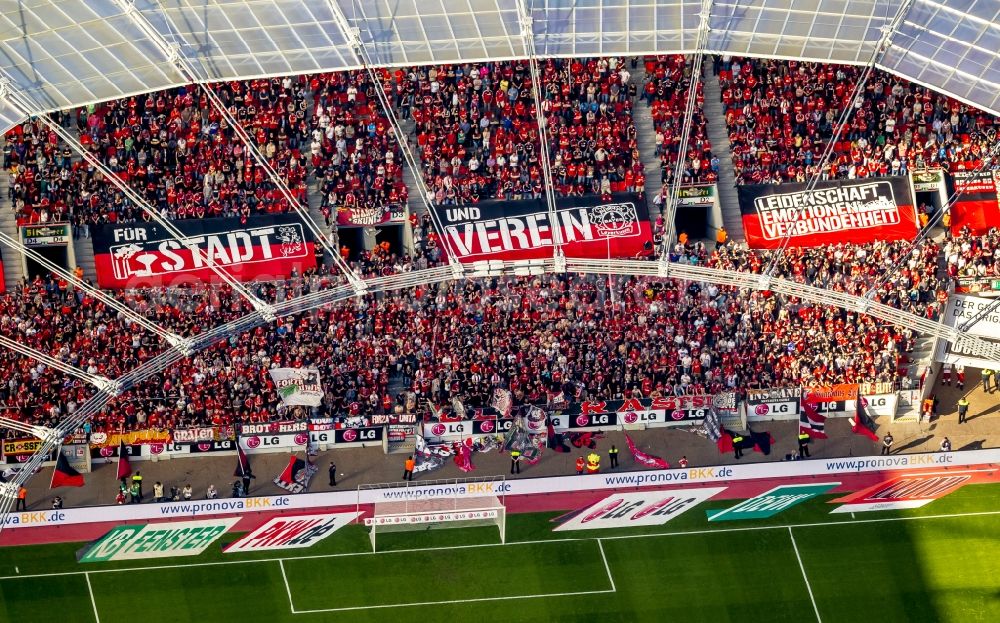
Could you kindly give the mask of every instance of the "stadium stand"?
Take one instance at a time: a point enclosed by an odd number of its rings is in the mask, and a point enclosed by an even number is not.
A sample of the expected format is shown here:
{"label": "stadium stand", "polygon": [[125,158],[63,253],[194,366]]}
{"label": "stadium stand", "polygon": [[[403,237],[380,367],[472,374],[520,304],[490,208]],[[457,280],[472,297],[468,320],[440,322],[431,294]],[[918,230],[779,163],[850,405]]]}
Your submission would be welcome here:
{"label": "stadium stand", "polygon": [[[691,65],[682,54],[669,56],[647,57],[645,63],[646,80],[641,97],[651,109],[656,135],[657,155],[661,161],[661,183],[671,184],[680,149],[680,141],[691,78]],[[711,143],[707,134],[707,122],[703,107],[704,102],[703,85],[699,83],[694,110],[688,148],[684,155],[683,184],[714,184],[718,178],[718,160],[713,156]]]}
{"label": "stadium stand", "polygon": [[[385,85],[371,85],[365,72],[351,71],[324,74],[310,78],[310,89],[314,103],[313,114],[310,123],[311,141],[310,145],[311,163],[317,179],[322,199],[321,210],[329,226],[336,217],[338,209],[371,208],[394,204],[406,204],[409,191],[403,182],[401,149],[380,106],[374,89]],[[382,78],[388,82],[390,75],[387,70],[381,70]]]}
{"label": "stadium stand", "polygon": [[835,146],[828,165],[819,171],[819,161],[860,76],[861,68],[808,62],[725,57],[716,61],[718,69],[737,178],[739,184],[759,183],[804,182],[817,172],[824,179],[849,179],[902,174],[916,169],[943,168],[952,171],[974,169],[996,140],[998,120],[970,106],[903,79],[875,70],[865,87],[864,93]]}

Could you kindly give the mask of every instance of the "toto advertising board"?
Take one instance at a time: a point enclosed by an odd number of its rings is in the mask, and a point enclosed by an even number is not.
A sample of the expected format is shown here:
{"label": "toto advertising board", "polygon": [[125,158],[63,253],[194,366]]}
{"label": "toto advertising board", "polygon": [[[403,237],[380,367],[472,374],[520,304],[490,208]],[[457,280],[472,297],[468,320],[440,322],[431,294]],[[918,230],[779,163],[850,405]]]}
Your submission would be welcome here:
{"label": "toto advertising board", "polygon": [[706,511],[709,521],[725,521],[749,519],[762,519],[771,517],[783,511],[824,493],[841,484],[840,482],[787,485],[779,486],[752,498],[745,500],[730,508],[719,511]]}
{"label": "toto advertising board", "polygon": [[795,183],[776,185],[767,184],[738,187],[739,201],[746,238],[751,248],[779,248],[787,237],[790,247],[812,247],[846,242],[865,243],[874,240],[909,240],[916,235],[918,228],[908,177],[819,181],[811,192],[805,184]]}
{"label": "toto advertising board", "polygon": [[625,493],[610,496],[582,510],[553,530],[557,531],[601,529],[661,525],[725,490],[725,487]]}
{"label": "toto advertising board", "polygon": [[644,250],[644,244],[652,242],[650,222],[645,200],[633,194],[615,194],[609,202],[597,196],[556,199],[555,224],[544,200],[487,201],[465,206],[433,206],[434,211],[443,224],[445,249],[463,262],[490,260],[518,260],[552,258],[555,239],[561,240],[561,249],[567,257],[599,258],[632,258]]}
{"label": "toto advertising board", "polygon": [[161,226],[154,223],[136,223],[92,226],[96,270],[100,288],[119,289],[152,286],[168,286],[186,282],[212,282],[221,280],[209,267],[209,261],[223,268],[237,280],[247,281],[259,278],[288,278],[294,270],[300,273],[316,266],[313,238],[298,217],[293,215],[252,216],[244,221],[236,218],[188,220],[177,221],[172,224],[184,236],[179,241]]}
{"label": "toto advertising board", "polygon": [[307,548],[317,543],[339,529],[355,520],[362,513],[358,512],[316,514],[275,517],[258,528],[223,548],[224,553],[232,553]]}
{"label": "toto advertising board", "polygon": [[239,521],[239,517],[229,517],[192,521],[137,525],[127,525],[116,527],[89,548],[79,560],[83,563],[104,562],[184,556],[193,556],[201,553]]}

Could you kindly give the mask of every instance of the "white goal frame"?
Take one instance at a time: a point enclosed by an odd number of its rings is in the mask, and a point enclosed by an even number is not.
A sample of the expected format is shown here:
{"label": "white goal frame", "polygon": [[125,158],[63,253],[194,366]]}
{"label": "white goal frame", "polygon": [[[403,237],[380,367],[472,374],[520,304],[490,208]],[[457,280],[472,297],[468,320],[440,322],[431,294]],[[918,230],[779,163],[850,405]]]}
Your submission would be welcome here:
{"label": "white goal frame", "polygon": [[506,510],[504,502],[505,476],[444,479],[428,481],[359,485],[357,510],[361,513],[367,505],[372,507],[371,516],[362,520],[368,528],[373,552],[377,551],[376,537],[378,533],[496,525],[499,531],[501,545],[506,543]]}

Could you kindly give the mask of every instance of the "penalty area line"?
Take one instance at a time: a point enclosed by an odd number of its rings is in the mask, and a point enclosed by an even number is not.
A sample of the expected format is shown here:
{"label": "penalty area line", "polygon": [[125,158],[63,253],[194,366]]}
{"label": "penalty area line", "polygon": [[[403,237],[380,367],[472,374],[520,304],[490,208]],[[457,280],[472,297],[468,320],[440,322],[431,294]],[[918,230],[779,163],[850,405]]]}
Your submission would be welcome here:
{"label": "penalty area line", "polygon": [[96,622],[100,623],[100,619],[96,602],[90,578],[89,572],[85,572],[84,575],[88,590],[89,596],[93,610]]}
{"label": "penalty area line", "polygon": [[609,564],[603,546],[602,540],[598,537],[597,542],[603,562],[609,580],[611,585],[611,592],[616,592],[616,587]]}
{"label": "penalty area line", "polygon": [[288,598],[289,602],[290,610],[292,614],[296,614],[296,609],[295,611],[291,590],[283,560],[280,559],[278,560],[281,573]]}
{"label": "penalty area line", "polygon": [[617,592],[613,589],[539,594],[499,596],[495,597],[471,598],[448,600],[370,605],[293,611],[294,614],[307,614],[331,612],[341,612],[421,606],[449,605],[467,603],[501,601],[528,599],[592,595],[612,593]]}
{"label": "penalty area line", "polygon": [[822,623],[822,621],[806,571],[793,533],[792,527],[788,526],[788,532],[793,546],[793,550],[797,559],[807,590],[816,617],[817,623]]}

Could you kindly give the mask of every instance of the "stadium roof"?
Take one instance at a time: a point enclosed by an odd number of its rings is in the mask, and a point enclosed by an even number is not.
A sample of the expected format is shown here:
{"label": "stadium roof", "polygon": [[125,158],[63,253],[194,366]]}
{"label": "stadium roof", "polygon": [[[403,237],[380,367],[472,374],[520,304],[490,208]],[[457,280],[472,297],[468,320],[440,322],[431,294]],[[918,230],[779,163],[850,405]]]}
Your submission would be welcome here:
{"label": "stadium roof", "polygon": [[[12,87],[27,96],[36,112],[62,109],[185,84],[184,76],[166,59],[173,44],[201,79],[211,81],[358,68],[360,62],[337,19],[337,9],[358,34],[373,62],[387,66],[526,57],[519,6],[529,12],[535,48],[540,56],[637,55],[651,53],[691,53],[697,51],[703,3],[709,13],[701,51],[864,64],[871,60],[886,27],[903,4],[903,18],[883,52],[877,53],[878,66],[1000,115],[1000,3],[995,0],[638,0],[206,0],[135,0],[134,6],[144,19],[129,14],[131,0],[6,0],[0,22],[0,67]],[[0,102],[0,129],[6,130],[22,117],[8,101]]]}

